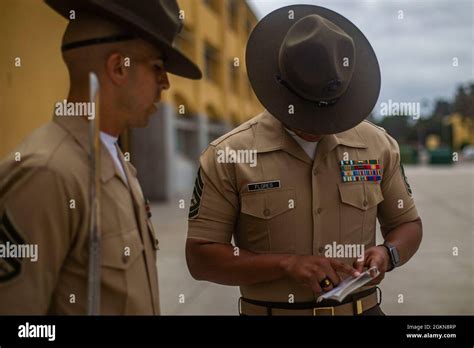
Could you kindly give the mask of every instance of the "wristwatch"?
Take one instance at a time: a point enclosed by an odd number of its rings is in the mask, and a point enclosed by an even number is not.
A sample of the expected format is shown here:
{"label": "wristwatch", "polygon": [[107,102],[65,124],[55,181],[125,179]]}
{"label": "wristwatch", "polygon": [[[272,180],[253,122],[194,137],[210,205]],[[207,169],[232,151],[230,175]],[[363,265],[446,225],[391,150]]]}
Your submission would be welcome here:
{"label": "wristwatch", "polygon": [[390,257],[391,268],[388,270],[386,271],[388,272],[392,270],[400,265],[400,259],[399,254],[395,246],[392,245],[387,243],[385,243],[378,246],[382,246],[386,248]]}

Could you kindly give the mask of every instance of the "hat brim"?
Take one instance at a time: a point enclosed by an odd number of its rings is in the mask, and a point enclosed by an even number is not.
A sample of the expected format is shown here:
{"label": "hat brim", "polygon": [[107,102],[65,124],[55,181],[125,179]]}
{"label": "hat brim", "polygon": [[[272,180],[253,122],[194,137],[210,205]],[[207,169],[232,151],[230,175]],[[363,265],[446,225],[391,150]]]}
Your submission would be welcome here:
{"label": "hat brim", "polygon": [[[246,63],[249,80],[257,97],[265,108],[274,116],[286,125],[301,131],[313,134],[332,134],[341,132],[354,127],[365,119],[373,109],[379,96],[381,81],[379,65],[374,50],[365,36],[354,24],[340,14],[322,7],[310,5],[294,5],[281,8],[270,13],[259,22],[251,33],[246,50]],[[355,64],[352,78],[345,92],[334,105],[321,107],[315,103],[301,98],[279,83],[276,78],[279,72],[278,61],[280,46],[290,27],[299,19],[312,14],[316,14],[331,21],[340,27],[353,39],[355,46]],[[294,11],[294,19],[289,19],[289,10]]]}
{"label": "hat brim", "polygon": [[[108,16],[112,19],[125,24],[140,35],[146,40],[157,46],[161,50],[165,57],[165,70],[172,74],[192,79],[198,79],[202,78],[202,73],[198,66],[194,63],[182,53],[160,37],[160,36],[155,30],[139,20],[135,20],[134,15],[129,13],[125,10],[112,6],[106,2],[98,2],[91,0],[89,1],[84,1],[78,5],[76,3],[76,8],[79,7],[97,10]],[[68,1],[60,0],[45,0],[45,3],[62,16],[68,20],[71,7]]]}

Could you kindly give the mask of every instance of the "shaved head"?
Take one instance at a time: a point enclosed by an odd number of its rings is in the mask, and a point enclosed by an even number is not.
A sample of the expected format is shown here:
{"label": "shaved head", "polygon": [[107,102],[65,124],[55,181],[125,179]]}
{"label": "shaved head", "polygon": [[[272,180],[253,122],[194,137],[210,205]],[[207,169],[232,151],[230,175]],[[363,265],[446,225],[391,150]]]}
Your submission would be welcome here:
{"label": "shaved head", "polygon": [[[75,19],[70,21],[65,31],[62,42],[63,49],[62,55],[69,72],[70,82],[70,88],[68,100],[88,100],[89,86],[89,73],[93,72],[99,77],[100,89],[101,129],[106,130],[109,134],[118,135],[126,128],[146,126],[149,118],[156,110],[156,104],[161,98],[161,92],[169,87],[162,54],[159,48],[144,39],[134,36],[128,27],[91,13],[82,13]],[[126,37],[114,42],[95,42],[63,48],[64,46],[95,39],[108,39],[117,37]]]}

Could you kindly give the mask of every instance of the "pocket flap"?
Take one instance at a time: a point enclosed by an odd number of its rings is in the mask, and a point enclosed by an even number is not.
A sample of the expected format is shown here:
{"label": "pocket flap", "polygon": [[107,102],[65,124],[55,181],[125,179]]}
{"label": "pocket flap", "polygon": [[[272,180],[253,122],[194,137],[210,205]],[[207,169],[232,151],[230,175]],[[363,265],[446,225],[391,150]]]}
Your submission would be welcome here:
{"label": "pocket flap", "polygon": [[357,182],[355,183],[338,183],[339,192],[341,201],[346,204],[350,205],[362,210],[366,210],[378,205],[384,199],[381,190],[379,183],[369,183]]}
{"label": "pocket flap", "polygon": [[257,217],[263,219],[270,219],[296,207],[296,198],[294,189],[286,189],[270,190],[268,191],[255,193],[253,192],[243,193],[241,196],[241,213]]}
{"label": "pocket flap", "polygon": [[125,270],[138,258],[142,255],[144,249],[140,237],[138,229],[134,229],[124,234],[119,234],[105,238],[101,242],[101,262],[102,266]]}

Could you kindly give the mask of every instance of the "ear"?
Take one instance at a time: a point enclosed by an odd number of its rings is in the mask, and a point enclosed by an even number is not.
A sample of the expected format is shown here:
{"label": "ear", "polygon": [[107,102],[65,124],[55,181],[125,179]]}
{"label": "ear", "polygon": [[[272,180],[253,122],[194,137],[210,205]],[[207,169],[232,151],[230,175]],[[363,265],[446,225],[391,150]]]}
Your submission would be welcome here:
{"label": "ear", "polygon": [[106,73],[112,82],[113,83],[120,86],[125,84],[127,82],[129,74],[129,67],[125,65],[126,58],[121,53],[116,52],[108,55],[106,62]]}

